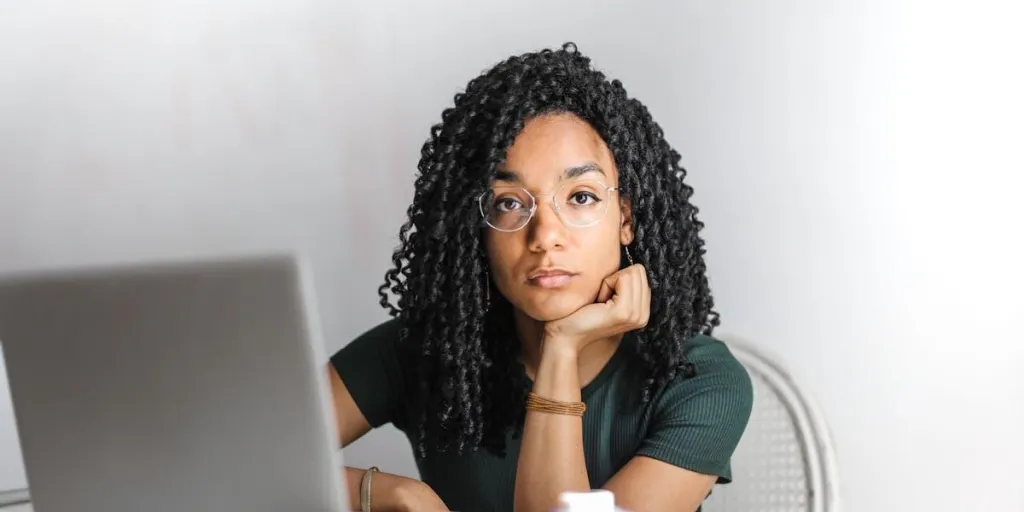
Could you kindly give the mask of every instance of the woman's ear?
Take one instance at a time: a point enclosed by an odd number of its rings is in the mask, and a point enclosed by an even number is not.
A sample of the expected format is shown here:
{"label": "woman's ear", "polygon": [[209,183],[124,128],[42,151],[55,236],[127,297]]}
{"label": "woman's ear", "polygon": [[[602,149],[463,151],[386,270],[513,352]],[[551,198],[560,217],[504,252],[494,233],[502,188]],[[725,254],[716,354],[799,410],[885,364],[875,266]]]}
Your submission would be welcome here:
{"label": "woman's ear", "polygon": [[631,244],[634,238],[634,233],[632,224],[633,220],[630,200],[627,198],[621,198],[619,202],[620,204],[620,243],[623,245],[627,245]]}

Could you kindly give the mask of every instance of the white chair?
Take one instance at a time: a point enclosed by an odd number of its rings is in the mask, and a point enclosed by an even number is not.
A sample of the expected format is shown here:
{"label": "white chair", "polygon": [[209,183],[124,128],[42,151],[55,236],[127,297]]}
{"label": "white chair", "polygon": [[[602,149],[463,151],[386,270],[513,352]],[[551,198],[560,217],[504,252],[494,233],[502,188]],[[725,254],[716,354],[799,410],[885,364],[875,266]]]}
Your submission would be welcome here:
{"label": "white chair", "polygon": [[715,487],[702,508],[706,512],[840,512],[839,485],[834,451],[826,422],[782,367],[748,344],[726,340],[730,349],[749,372],[753,384],[754,402],[750,421],[732,459],[733,483]]}

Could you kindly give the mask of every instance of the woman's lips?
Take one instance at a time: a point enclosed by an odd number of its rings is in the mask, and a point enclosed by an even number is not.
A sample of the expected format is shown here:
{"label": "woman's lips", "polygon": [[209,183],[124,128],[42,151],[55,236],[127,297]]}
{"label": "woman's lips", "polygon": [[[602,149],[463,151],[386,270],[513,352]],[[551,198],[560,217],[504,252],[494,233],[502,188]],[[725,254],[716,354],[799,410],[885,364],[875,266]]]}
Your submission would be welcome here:
{"label": "woman's lips", "polygon": [[553,289],[562,287],[568,284],[575,276],[572,272],[561,270],[544,270],[531,273],[527,281],[531,285],[546,289]]}

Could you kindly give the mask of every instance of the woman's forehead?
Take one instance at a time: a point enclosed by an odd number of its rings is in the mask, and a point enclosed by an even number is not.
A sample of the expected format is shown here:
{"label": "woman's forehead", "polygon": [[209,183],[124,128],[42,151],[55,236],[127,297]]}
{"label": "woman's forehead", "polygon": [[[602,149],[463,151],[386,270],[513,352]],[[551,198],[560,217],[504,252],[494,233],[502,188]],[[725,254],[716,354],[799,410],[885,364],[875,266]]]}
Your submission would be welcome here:
{"label": "woman's forehead", "polygon": [[590,125],[572,114],[556,114],[538,117],[528,121],[508,151],[505,162],[499,168],[497,180],[518,182],[523,185],[548,184],[569,179],[589,178],[612,183],[617,182],[617,174],[611,152],[600,136]]}

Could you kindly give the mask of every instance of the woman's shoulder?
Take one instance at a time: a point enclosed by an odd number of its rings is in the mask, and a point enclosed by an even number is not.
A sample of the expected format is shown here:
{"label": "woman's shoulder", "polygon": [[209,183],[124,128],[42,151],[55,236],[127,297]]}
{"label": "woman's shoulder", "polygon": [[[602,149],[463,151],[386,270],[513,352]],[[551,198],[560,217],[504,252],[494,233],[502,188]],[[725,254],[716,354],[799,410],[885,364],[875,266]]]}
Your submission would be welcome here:
{"label": "woman's shoulder", "polygon": [[695,373],[679,372],[655,397],[651,406],[651,426],[638,454],[655,458],[698,473],[718,475],[720,483],[732,481],[730,460],[745,430],[752,411],[753,401],[752,383],[747,370],[723,341],[707,335],[698,335],[687,343],[684,354],[687,361],[693,364]]}
{"label": "woman's shoulder", "polygon": [[685,347],[684,356],[687,362],[692,363],[695,371],[691,376],[681,371],[667,385],[658,398],[656,407],[673,409],[685,404],[687,409],[700,408],[717,417],[719,421],[745,424],[752,408],[753,398],[753,387],[749,372],[733,353],[728,344],[712,336],[701,334],[692,338]]}
{"label": "woman's shoulder", "polygon": [[395,343],[399,340],[400,322],[397,317],[391,317],[364,329],[353,341],[368,340],[371,342],[384,342]]}
{"label": "woman's shoulder", "polygon": [[702,369],[706,371],[715,372],[733,373],[747,375],[747,370],[735,356],[727,343],[710,335],[699,334],[691,338],[684,347],[684,358],[696,366],[699,374]]}
{"label": "woman's shoulder", "polygon": [[403,412],[406,408],[405,393],[409,380],[405,373],[397,348],[400,336],[400,324],[396,319],[390,319],[376,324],[364,330],[331,356],[330,362],[368,422],[373,428],[391,421],[400,426],[404,420]]}
{"label": "woman's shoulder", "polygon": [[355,354],[364,354],[375,353],[385,355],[397,355],[401,340],[401,322],[396,318],[390,318],[363,328],[343,347],[336,353],[335,357],[355,356]]}

